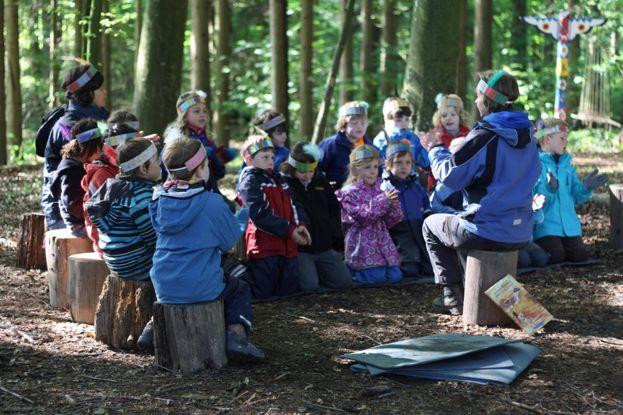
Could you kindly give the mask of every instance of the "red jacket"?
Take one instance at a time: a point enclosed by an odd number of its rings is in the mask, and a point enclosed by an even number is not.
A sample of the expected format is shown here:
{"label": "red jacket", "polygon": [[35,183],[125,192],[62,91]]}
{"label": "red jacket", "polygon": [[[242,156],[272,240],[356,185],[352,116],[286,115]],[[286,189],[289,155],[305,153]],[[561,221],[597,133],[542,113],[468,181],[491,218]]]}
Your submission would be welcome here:
{"label": "red jacket", "polygon": [[252,259],[258,259],[275,256],[283,256],[287,258],[297,257],[298,252],[297,245],[291,236],[295,228],[302,224],[301,216],[302,210],[295,205],[290,195],[287,184],[281,178],[279,174],[253,167],[246,167],[241,174],[240,182],[238,188],[239,194],[244,206],[249,210],[249,220],[245,235],[247,247],[247,258]]}
{"label": "red jacket", "polygon": [[[119,169],[106,155],[102,155],[100,158],[91,163],[85,165],[86,175],[82,178],[81,186],[85,192],[83,203],[89,201],[91,197],[109,178],[113,178],[119,173]],[[93,250],[101,254],[102,252],[98,245],[98,230],[91,222],[85,210],[84,213],[86,227],[86,231],[89,238],[93,243]]]}
{"label": "red jacket", "polygon": [[[450,143],[456,138],[467,136],[470,130],[467,126],[460,126],[459,131],[456,136],[452,136],[442,127],[434,128],[430,130],[429,134],[435,135],[437,132],[441,132],[440,138],[446,148],[450,147]],[[428,174],[428,191],[434,189],[436,182],[432,174]]]}

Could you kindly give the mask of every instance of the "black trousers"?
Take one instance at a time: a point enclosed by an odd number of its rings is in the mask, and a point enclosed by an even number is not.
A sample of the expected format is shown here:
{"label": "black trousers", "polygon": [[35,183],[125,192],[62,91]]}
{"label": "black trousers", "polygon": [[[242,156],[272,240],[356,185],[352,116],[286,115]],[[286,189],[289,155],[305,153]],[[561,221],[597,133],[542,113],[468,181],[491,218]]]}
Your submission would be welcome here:
{"label": "black trousers", "polygon": [[550,255],[548,264],[555,264],[567,261],[576,262],[580,262],[588,259],[588,253],[581,237],[582,236],[574,237],[547,236],[534,241]]}
{"label": "black trousers", "polygon": [[432,215],[425,219],[423,227],[423,235],[430,258],[436,283],[445,286],[454,286],[463,284],[465,258],[468,250],[502,251],[510,251],[520,249],[526,243],[506,243],[489,240],[478,236],[470,232],[460,224],[459,217],[455,215],[441,213]]}

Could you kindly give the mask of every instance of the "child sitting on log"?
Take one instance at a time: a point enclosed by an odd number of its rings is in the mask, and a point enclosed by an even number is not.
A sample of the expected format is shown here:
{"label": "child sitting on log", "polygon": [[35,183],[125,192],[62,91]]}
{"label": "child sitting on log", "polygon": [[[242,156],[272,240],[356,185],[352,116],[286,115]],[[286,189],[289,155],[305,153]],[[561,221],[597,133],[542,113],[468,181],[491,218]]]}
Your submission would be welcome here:
{"label": "child sitting on log", "polygon": [[228,357],[233,360],[255,360],[264,358],[264,353],[248,340],[253,317],[250,299],[250,291],[247,283],[224,273],[221,267],[221,254],[230,250],[241,236],[241,230],[236,219],[221,195],[208,191],[207,183],[210,175],[209,160],[204,147],[199,140],[180,139],[168,144],[163,152],[162,159],[169,174],[169,179],[155,194],[150,209],[151,219],[158,237],[150,275],[153,282],[158,302],[166,304],[189,304],[224,300],[226,329],[226,349]]}
{"label": "child sitting on log", "polygon": [[313,144],[299,142],[293,148],[291,153],[286,162],[281,167],[292,196],[303,207],[309,220],[308,227],[313,242],[308,246],[299,246],[298,261],[300,272],[300,289],[306,292],[317,290],[320,286],[337,289],[347,288],[352,285],[352,278],[350,272],[339,255],[332,248],[337,245],[341,245],[343,238],[340,227],[340,211],[337,199],[332,188],[324,174],[317,169],[317,163],[321,156],[321,150]]}
{"label": "child sitting on log", "polygon": [[268,137],[260,135],[251,135],[242,146],[242,154],[248,166],[242,171],[238,191],[242,204],[248,211],[249,219],[245,235],[249,265],[252,273],[251,286],[254,298],[263,299],[275,296],[285,296],[293,294],[299,290],[299,266],[297,260],[298,251],[297,245],[308,245],[312,242],[309,233],[301,220],[302,210],[293,203],[288,186],[274,170],[274,148]]}
{"label": "child sitting on log", "polygon": [[422,233],[422,227],[425,214],[430,208],[427,192],[419,183],[417,173],[413,172],[413,157],[410,144],[407,140],[390,143],[386,148],[386,171],[383,176],[383,181],[380,189],[384,191],[395,189],[398,193],[398,198],[404,214],[403,220],[389,229],[393,241],[400,255],[400,267],[404,276],[414,278],[426,275],[432,275],[432,270]]}
{"label": "child sitting on log", "polygon": [[62,160],[59,164],[52,178],[50,189],[54,198],[59,201],[60,213],[65,224],[71,231],[72,235],[87,239],[83,206],[85,192],[81,186],[81,182],[86,173],[84,165],[91,162],[100,156],[103,145],[103,136],[106,124],[100,125],[94,119],[85,119],[78,122],[70,129],[70,140],[61,150]]}
{"label": "child sitting on log", "polygon": [[541,151],[539,155],[542,167],[541,173],[535,188],[535,193],[544,195],[546,199],[543,208],[544,220],[534,228],[534,241],[550,255],[549,263],[554,264],[566,261],[578,262],[588,259],[588,254],[582,239],[581,225],[575,210],[575,205],[587,202],[592,196],[592,190],[607,182],[607,174],[598,174],[597,168],[581,181],[572,163],[572,156],[566,152],[567,140],[567,129],[564,121],[554,118],[549,118],[542,121],[539,125],[536,136],[540,141]]}
{"label": "child sitting on log", "polygon": [[403,219],[403,215],[399,200],[397,189],[381,190],[381,180],[379,176],[380,157],[374,146],[364,145],[354,149],[350,156],[350,174],[343,188],[337,191],[336,195],[340,204],[342,225],[345,236],[345,254],[346,264],[352,269],[354,280],[362,284],[396,283],[402,280],[402,272],[400,268],[400,257],[388,231]]}

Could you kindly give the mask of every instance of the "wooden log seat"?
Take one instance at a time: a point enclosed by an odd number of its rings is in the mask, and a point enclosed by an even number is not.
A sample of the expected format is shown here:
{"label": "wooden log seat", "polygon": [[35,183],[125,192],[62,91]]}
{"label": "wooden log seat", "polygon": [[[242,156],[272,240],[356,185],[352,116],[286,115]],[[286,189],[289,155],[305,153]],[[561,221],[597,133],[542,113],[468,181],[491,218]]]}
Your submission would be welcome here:
{"label": "wooden log seat", "polygon": [[610,240],[612,248],[619,250],[623,249],[623,184],[613,184],[609,186],[610,206],[610,219],[611,225]]}
{"label": "wooden log seat", "polygon": [[45,216],[41,213],[28,213],[23,215],[21,220],[17,246],[16,265],[18,267],[29,269],[37,269],[46,270],[46,259],[44,247],[45,235]]}
{"label": "wooden log seat", "polygon": [[69,274],[68,291],[68,299],[72,319],[77,322],[90,324],[94,324],[94,318],[100,295],[105,281],[110,272],[103,259],[101,259],[99,254],[95,252],[70,255],[69,259],[68,270]]}

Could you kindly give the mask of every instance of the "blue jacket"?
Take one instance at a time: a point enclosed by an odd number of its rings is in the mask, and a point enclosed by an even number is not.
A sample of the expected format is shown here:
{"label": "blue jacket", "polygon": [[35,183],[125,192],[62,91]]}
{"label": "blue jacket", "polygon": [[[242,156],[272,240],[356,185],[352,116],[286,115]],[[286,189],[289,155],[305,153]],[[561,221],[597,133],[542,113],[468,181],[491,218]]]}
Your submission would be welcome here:
{"label": "blue jacket", "polygon": [[485,116],[467,136],[465,144],[453,155],[442,145],[434,147],[429,153],[433,176],[451,190],[462,190],[464,199],[467,206],[459,215],[463,226],[472,233],[486,239],[506,243],[522,243],[530,240],[533,228],[532,209],[532,191],[541,171],[536,144],[531,135],[532,126],[526,113],[502,111]]}
{"label": "blue jacket", "polygon": [[[339,189],[346,180],[348,176],[349,157],[354,145],[351,143],[343,132],[339,132],[334,135],[323,140],[319,145],[323,153],[318,165],[321,171],[323,171],[330,182],[336,182],[334,189]],[[368,138],[364,137],[364,143],[368,145],[374,145]]]}
{"label": "blue jacket", "polygon": [[411,173],[406,179],[402,180],[394,176],[388,172],[383,173],[383,181],[380,189],[384,190],[395,188],[398,193],[404,216],[403,221],[423,221],[424,217],[424,213],[430,209],[430,203],[426,191],[419,183],[417,174]]}
{"label": "blue jacket", "polygon": [[159,188],[154,193],[154,199],[149,207],[152,223],[157,235],[157,243],[150,275],[159,302],[170,304],[185,304],[212,301],[220,295],[225,287],[223,270],[221,268],[221,253],[230,250],[240,238],[241,232],[238,222],[221,196],[207,190],[204,181],[189,186],[181,184],[167,189]]}
{"label": "blue jacket", "polygon": [[[592,194],[578,177],[576,170],[571,164],[572,156],[568,154],[561,155],[557,162],[550,152],[543,152],[539,154],[542,166],[542,171],[535,188],[535,193],[544,195],[546,199],[542,209],[544,216],[543,221],[534,228],[534,240],[547,236],[573,237],[582,236],[581,224],[578,218],[574,205],[585,203],[591,198]],[[547,184],[547,175],[549,171],[559,181],[559,189],[553,193]]]}
{"label": "blue jacket", "polygon": [[56,200],[59,207],[60,214],[67,228],[69,228],[74,236],[87,238],[85,231],[85,221],[83,209],[83,200],[85,193],[81,185],[82,179],[86,173],[83,162],[72,158],[65,158],[59,164],[56,171],[53,173],[49,189],[51,195]]}
{"label": "blue jacket", "polygon": [[440,213],[457,214],[463,210],[463,199],[461,191],[453,191],[446,187],[441,182],[437,182],[434,189],[431,194],[430,197],[431,210],[435,213]]}

